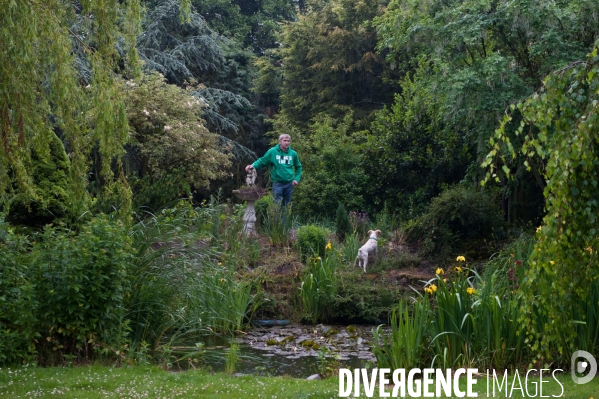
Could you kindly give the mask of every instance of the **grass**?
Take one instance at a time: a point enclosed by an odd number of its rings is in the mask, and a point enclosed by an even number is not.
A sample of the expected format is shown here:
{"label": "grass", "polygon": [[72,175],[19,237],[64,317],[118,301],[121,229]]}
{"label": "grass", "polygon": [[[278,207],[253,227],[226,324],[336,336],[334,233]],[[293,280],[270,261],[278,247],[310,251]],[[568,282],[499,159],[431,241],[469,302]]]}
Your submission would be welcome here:
{"label": "grass", "polygon": [[[247,376],[235,377],[223,373],[213,374],[198,370],[182,372],[168,372],[156,367],[144,366],[117,368],[102,366],[87,366],[71,368],[0,368],[0,398],[47,397],[76,398],[199,398],[207,399],[216,398],[337,398],[339,391],[339,380],[338,376],[323,380],[311,381],[286,377],[261,377]],[[596,398],[599,391],[599,376],[586,385],[575,385],[568,375],[557,376],[565,391],[561,398],[583,399]],[[561,393],[561,387],[549,376],[549,382],[543,383],[543,395],[551,397]],[[475,387],[479,393],[479,397],[486,397],[486,379],[480,376]],[[522,397],[518,391],[514,391],[513,398]],[[465,391],[465,380],[461,380],[461,388]],[[507,398],[497,392],[495,398]],[[379,390],[377,386],[374,397],[379,397]],[[360,397],[365,397],[363,387],[360,392]],[[529,381],[530,394],[534,388]]]}
{"label": "grass", "polygon": [[257,377],[251,376],[235,377],[224,374],[211,374],[198,370],[174,373],[165,371],[155,367],[138,366],[125,368],[116,368],[101,366],[70,368],[36,368],[0,369],[0,397],[5,398],[46,397],[77,398],[200,398],[204,399],[219,398],[333,398],[338,396],[338,382],[334,379],[319,381],[311,381],[281,377]]}

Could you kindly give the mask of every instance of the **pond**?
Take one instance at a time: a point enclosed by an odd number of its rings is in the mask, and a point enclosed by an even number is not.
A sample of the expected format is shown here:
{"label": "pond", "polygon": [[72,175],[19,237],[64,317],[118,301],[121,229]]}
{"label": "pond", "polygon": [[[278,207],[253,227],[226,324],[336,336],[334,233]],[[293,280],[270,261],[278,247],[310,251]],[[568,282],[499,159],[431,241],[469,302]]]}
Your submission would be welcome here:
{"label": "pond", "polygon": [[[340,367],[351,368],[361,368],[376,360],[370,348],[370,343],[372,339],[372,331],[377,326],[345,326],[323,325],[312,326],[300,325],[289,325],[269,327],[255,327],[242,335],[234,338],[239,347],[235,372],[240,374],[269,375],[275,376],[286,375],[297,378],[305,378],[317,373],[319,354],[326,354],[327,359],[339,361]],[[220,345],[207,346],[206,353],[202,360],[203,366],[214,371],[224,371],[226,354],[230,350],[227,342],[221,340]]]}

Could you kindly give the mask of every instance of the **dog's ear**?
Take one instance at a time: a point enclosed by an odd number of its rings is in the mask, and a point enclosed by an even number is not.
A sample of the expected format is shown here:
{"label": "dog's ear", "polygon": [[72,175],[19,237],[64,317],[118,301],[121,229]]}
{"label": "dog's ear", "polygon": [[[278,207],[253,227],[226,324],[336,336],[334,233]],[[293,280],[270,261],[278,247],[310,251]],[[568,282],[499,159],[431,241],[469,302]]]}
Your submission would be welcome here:
{"label": "dog's ear", "polygon": [[377,236],[382,232],[379,230],[374,231],[377,233]]}
{"label": "dog's ear", "polygon": [[369,235],[374,231],[370,230],[366,233]]}

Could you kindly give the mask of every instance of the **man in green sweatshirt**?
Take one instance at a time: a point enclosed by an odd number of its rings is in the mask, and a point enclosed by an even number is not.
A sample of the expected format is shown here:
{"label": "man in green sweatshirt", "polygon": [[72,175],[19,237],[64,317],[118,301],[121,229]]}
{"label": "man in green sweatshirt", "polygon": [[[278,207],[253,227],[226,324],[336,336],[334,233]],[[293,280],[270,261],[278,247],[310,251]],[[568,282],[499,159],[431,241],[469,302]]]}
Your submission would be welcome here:
{"label": "man in green sweatshirt", "polygon": [[264,156],[260,158],[251,165],[247,165],[245,169],[248,173],[252,168],[259,169],[265,167],[270,167],[270,176],[273,183],[273,193],[275,197],[275,201],[281,202],[284,207],[291,202],[292,190],[299,183],[302,173],[302,166],[297,153],[289,147],[290,143],[290,136],[286,134],[282,134],[279,138],[279,144],[267,151]]}

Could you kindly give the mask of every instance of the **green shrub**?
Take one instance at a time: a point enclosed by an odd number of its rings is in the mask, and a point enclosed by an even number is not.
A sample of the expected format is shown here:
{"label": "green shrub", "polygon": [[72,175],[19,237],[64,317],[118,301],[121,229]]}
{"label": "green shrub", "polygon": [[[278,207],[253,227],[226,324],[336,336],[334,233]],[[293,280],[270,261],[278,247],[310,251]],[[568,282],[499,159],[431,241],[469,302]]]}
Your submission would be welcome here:
{"label": "green shrub", "polygon": [[134,209],[140,208],[152,211],[157,211],[174,202],[190,192],[190,186],[185,180],[184,171],[175,169],[170,173],[156,179],[149,175],[146,175],[140,179],[133,176],[128,177],[133,193],[132,201]]}
{"label": "green shrub", "polygon": [[301,259],[305,262],[310,256],[324,256],[328,233],[326,229],[315,225],[306,225],[301,227],[297,231],[297,241],[300,252]]}
{"label": "green shrub", "polygon": [[336,226],[336,233],[339,239],[342,241],[344,240],[346,235],[352,231],[352,225],[350,220],[349,215],[344,206],[340,201],[336,213],[336,220],[335,218]]}
{"label": "green shrub", "polygon": [[254,205],[255,209],[256,221],[256,226],[264,227],[265,222],[268,209],[274,204],[274,198],[270,195],[266,195],[256,201]]}
{"label": "green shrub", "polygon": [[469,245],[475,241],[484,243],[505,236],[505,223],[495,197],[491,192],[460,185],[457,185],[443,192],[440,196],[433,199],[426,213],[408,224],[406,232],[410,240],[420,242],[422,254],[434,254],[438,256],[447,256],[466,251]]}
{"label": "green shrub", "polygon": [[35,355],[35,344],[38,302],[35,297],[34,286],[30,280],[28,264],[24,258],[31,245],[26,237],[14,234],[12,229],[4,222],[0,213],[0,365],[32,362]]}
{"label": "green shrub", "polygon": [[82,226],[78,233],[67,229],[46,227],[41,235],[41,242],[35,245],[30,255],[31,265],[36,286],[36,295],[39,302],[38,315],[41,332],[45,335],[38,346],[43,350],[60,355],[83,355],[97,347],[105,349],[123,347],[126,330],[124,300],[129,293],[127,274],[127,268],[134,260],[133,250],[126,226],[121,221],[111,220],[109,216],[100,215]]}
{"label": "green shrub", "polygon": [[29,167],[34,186],[31,192],[24,192],[16,195],[8,201],[8,210],[5,221],[15,224],[37,227],[59,220],[68,222],[74,220],[75,212],[72,201],[73,195],[69,188],[70,162],[62,142],[54,133],[50,133],[51,137],[47,154],[35,149],[31,150],[31,163]]}

